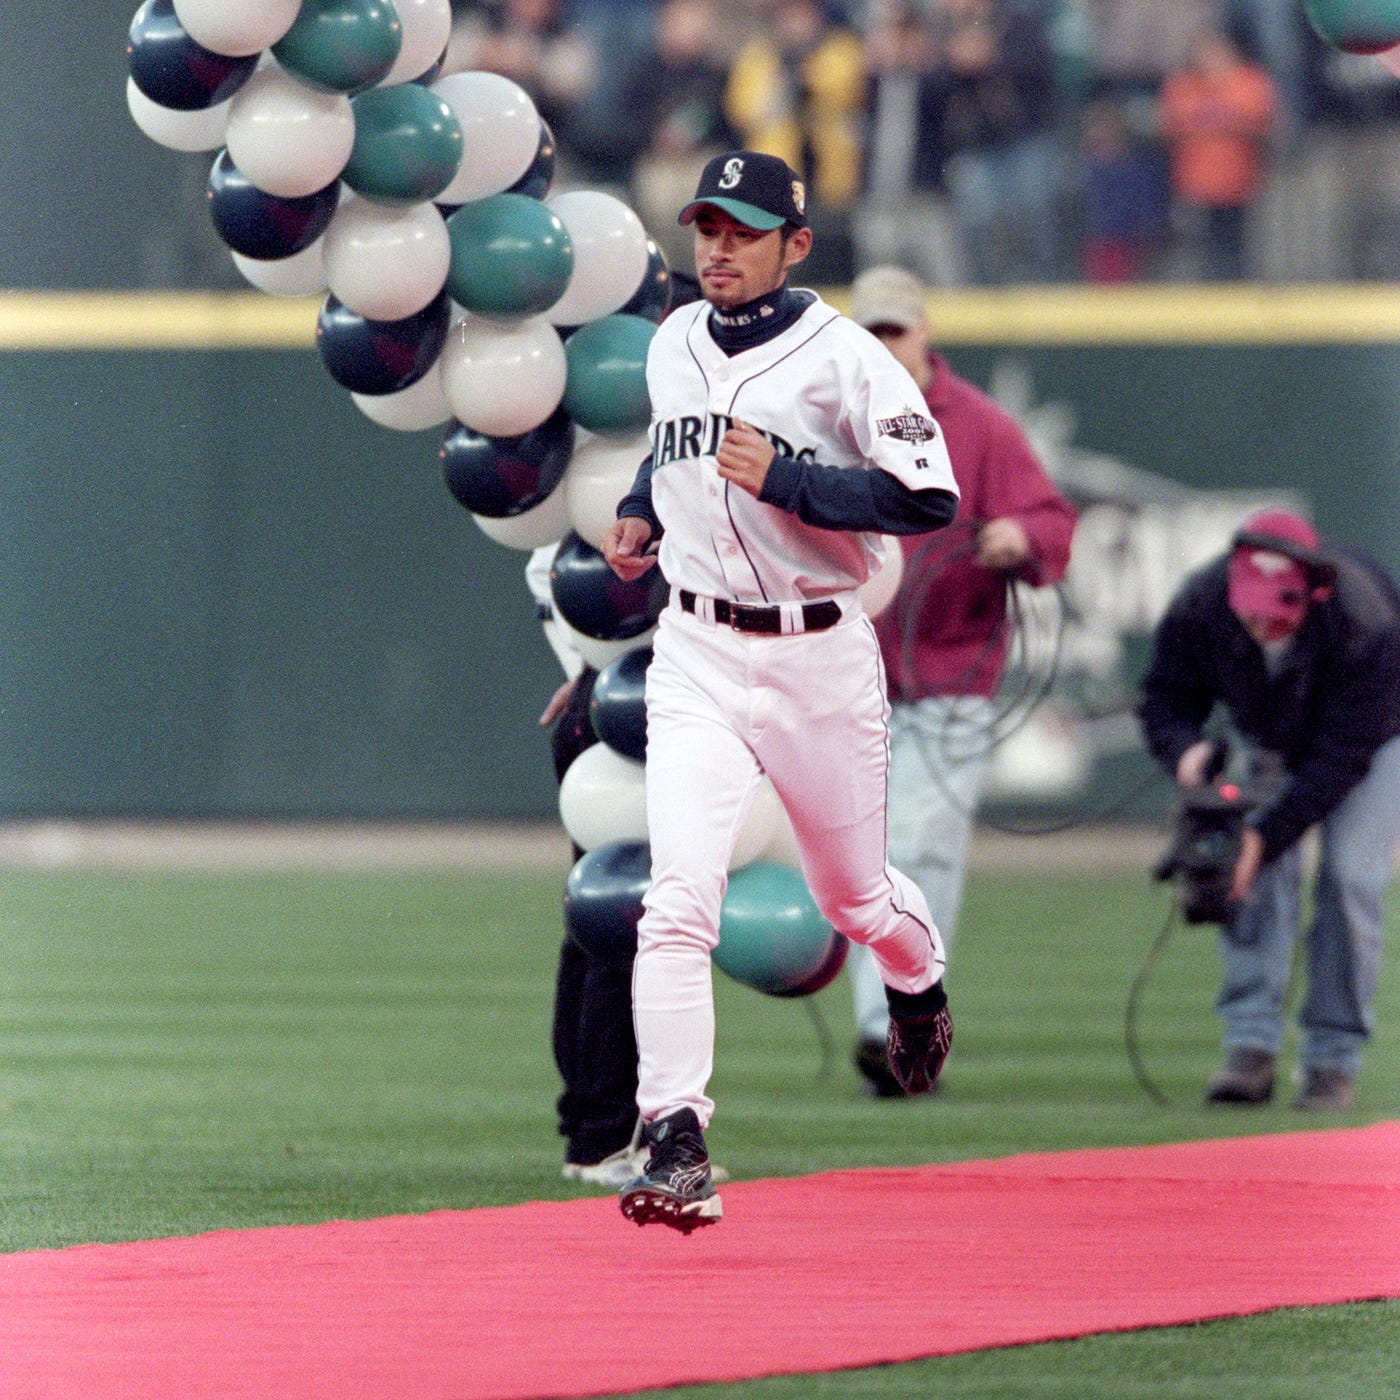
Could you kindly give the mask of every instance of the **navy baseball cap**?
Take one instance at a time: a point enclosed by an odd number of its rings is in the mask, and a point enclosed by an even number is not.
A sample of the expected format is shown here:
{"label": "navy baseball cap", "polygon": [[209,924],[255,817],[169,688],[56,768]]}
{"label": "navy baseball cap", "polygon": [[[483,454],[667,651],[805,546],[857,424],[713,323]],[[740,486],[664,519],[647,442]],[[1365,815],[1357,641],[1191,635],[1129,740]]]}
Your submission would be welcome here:
{"label": "navy baseball cap", "polygon": [[809,225],[805,212],[805,188],[797,175],[781,158],[765,153],[741,150],[716,156],[707,163],[701,175],[694,199],[680,211],[678,222],[683,225],[692,223],[702,205],[714,205],[749,227],[762,231],[771,231],[786,223],[802,229]]}

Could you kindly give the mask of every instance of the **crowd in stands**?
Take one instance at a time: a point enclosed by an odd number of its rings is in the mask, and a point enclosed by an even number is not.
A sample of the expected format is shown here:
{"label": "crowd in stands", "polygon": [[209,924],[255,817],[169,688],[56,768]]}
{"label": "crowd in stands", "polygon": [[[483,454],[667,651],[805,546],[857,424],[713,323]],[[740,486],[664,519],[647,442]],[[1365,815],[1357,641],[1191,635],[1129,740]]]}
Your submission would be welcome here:
{"label": "crowd in stands", "polygon": [[1400,279],[1400,80],[1376,60],[1331,50],[1308,27],[1301,0],[643,0],[466,0],[458,5],[446,70],[485,69],[509,75],[530,93],[555,136],[560,162],[556,186],[610,189],[629,201],[673,265],[689,266],[689,243],[674,221],[706,159],[718,151],[743,145],[780,154],[805,177],[818,250],[806,272],[813,285],[845,283],[865,265],[898,261],[937,286],[1208,280],[1311,281]]}

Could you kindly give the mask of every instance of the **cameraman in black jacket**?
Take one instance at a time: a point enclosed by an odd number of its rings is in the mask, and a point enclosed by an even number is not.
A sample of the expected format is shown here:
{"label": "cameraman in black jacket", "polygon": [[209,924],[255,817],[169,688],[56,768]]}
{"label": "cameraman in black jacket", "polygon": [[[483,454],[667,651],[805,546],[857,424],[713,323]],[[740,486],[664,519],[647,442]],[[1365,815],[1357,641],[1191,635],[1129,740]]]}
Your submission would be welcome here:
{"label": "cameraman in black jacket", "polygon": [[1218,751],[1203,729],[1215,705],[1223,705],[1245,745],[1282,762],[1284,781],[1248,815],[1231,883],[1232,916],[1221,927],[1222,984],[1215,1005],[1223,1024],[1224,1061],[1206,1088],[1207,1103],[1262,1104],[1272,1098],[1293,950],[1299,928],[1303,864],[1299,838],[1320,823],[1321,843],[1312,922],[1306,933],[1307,992],[1299,1013],[1301,1084],[1294,1108],[1332,1112],[1351,1108],[1362,1046],[1368,1037],[1384,924],[1384,898],[1400,841],[1400,590],[1375,563],[1337,548],[1322,548],[1310,524],[1288,512],[1267,510],[1243,522],[1229,553],[1187,577],[1155,631],[1138,713],[1149,750],[1184,789],[1206,782]]}

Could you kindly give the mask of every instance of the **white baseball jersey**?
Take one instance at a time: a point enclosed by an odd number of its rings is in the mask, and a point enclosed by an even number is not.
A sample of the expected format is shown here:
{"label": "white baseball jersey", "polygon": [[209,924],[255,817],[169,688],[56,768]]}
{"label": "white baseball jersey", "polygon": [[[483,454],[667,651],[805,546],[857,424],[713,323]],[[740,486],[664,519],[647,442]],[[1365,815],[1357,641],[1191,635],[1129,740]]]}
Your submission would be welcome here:
{"label": "white baseball jersey", "polygon": [[958,495],[944,440],[914,380],[879,341],[818,298],[791,326],[771,340],[729,357],[715,342],[708,328],[711,307],[703,300],[672,313],[658,328],[648,354],[647,381],[652,407],[652,506],[664,530],[659,565],[672,587],[746,603],[801,601],[843,594],[862,585],[883,561],[883,535],[811,527],[794,514],[759,501],[718,476],[715,455],[725,432],[737,417],[764,435],[781,455],[830,466],[880,468],[914,491],[936,488]]}

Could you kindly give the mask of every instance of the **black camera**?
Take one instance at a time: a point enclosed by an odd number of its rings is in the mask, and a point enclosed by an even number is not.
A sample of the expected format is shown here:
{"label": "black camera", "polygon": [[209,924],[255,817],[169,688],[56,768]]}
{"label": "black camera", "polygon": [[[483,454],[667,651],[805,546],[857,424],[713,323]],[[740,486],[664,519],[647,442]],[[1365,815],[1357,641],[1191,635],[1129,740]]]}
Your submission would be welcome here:
{"label": "black camera", "polygon": [[1158,881],[1175,880],[1182,916],[1188,924],[1228,923],[1234,910],[1229,894],[1245,821],[1258,802],[1236,783],[1217,782],[1184,791],[1177,805],[1170,845],[1152,873]]}

